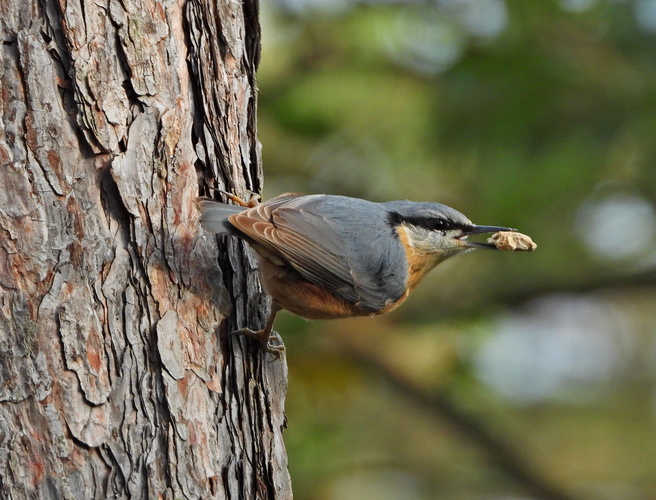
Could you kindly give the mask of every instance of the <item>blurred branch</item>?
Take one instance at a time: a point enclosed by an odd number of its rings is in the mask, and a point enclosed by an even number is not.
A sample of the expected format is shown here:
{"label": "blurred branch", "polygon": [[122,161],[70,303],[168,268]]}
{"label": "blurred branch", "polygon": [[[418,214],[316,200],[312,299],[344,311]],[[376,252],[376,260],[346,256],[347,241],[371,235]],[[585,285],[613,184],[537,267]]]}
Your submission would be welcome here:
{"label": "blurred branch", "polygon": [[476,444],[484,453],[492,465],[516,481],[529,493],[542,500],[574,500],[575,498],[541,475],[511,444],[485,425],[481,420],[463,410],[443,391],[431,395],[418,386],[397,370],[385,363],[369,351],[358,347],[351,343],[346,342],[341,345],[344,352],[361,366],[383,379],[391,388],[437,417],[446,420],[464,436]]}
{"label": "blurred branch", "polygon": [[[518,307],[534,299],[551,294],[564,293],[578,294],[611,291],[620,292],[638,288],[653,289],[656,285],[656,270],[651,270],[646,272],[626,275],[616,275],[606,272],[600,272],[585,278],[578,278],[570,282],[549,282],[545,280],[526,286],[506,286],[506,282],[496,283],[488,283],[481,287],[486,290],[485,294],[475,299],[470,297],[466,301],[461,295],[441,297],[430,309],[430,316],[419,317],[415,311],[411,319],[415,324],[418,319],[431,321],[459,318],[469,318],[483,314],[499,307],[510,308]],[[514,285],[511,279],[510,284]]]}
{"label": "blurred branch", "polygon": [[502,293],[496,294],[492,293],[495,302],[511,306],[516,306],[536,297],[556,293],[588,293],[614,289],[618,290],[639,287],[653,287],[656,283],[656,270],[641,273],[631,274],[614,275],[606,270],[585,278],[579,278],[571,282],[541,282],[524,289],[505,289]]}

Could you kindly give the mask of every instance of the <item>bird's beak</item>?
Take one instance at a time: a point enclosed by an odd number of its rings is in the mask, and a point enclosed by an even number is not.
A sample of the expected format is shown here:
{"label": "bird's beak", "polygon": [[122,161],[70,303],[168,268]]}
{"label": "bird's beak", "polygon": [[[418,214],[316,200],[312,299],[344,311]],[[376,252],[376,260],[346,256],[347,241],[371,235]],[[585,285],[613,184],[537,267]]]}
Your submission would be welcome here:
{"label": "bird's beak", "polygon": [[495,244],[486,242],[471,241],[467,240],[467,236],[488,233],[494,233],[502,231],[516,232],[517,230],[512,228],[496,226],[473,225],[464,231],[462,235],[457,238],[465,248],[477,248],[496,249]]}

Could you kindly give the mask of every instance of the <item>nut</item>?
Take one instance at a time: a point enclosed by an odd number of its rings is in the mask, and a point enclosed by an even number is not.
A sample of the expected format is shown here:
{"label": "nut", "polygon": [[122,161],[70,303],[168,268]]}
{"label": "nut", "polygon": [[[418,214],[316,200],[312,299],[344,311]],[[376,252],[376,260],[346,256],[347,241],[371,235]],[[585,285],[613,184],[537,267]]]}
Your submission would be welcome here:
{"label": "nut", "polygon": [[488,243],[494,244],[498,250],[519,251],[526,251],[530,252],[533,251],[537,248],[537,244],[533,242],[529,236],[518,232],[502,231],[493,234],[488,240]]}

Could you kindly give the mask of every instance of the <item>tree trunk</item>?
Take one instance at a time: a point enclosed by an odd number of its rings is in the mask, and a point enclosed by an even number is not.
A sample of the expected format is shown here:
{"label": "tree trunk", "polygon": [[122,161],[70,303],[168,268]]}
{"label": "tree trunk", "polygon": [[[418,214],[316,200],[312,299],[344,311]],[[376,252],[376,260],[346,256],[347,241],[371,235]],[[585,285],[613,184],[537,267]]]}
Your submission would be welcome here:
{"label": "tree trunk", "polygon": [[270,306],[258,283],[253,256],[233,239],[217,240],[199,229],[195,199],[209,184],[240,194],[261,189],[261,161],[256,135],[255,72],[259,55],[258,0],[191,0],[175,2],[147,0],[0,0],[2,104],[0,143],[0,498],[104,498],[291,498],[291,490],[282,435],[286,381],[286,360],[262,354],[249,339],[226,339],[222,334],[239,326],[260,327]]}

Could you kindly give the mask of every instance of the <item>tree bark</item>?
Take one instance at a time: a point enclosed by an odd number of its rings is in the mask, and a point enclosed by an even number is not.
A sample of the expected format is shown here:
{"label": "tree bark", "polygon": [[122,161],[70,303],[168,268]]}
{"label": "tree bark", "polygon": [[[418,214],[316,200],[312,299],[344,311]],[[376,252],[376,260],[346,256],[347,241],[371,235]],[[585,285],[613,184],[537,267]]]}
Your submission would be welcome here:
{"label": "tree bark", "polygon": [[261,327],[270,306],[257,281],[255,259],[240,242],[208,236],[198,228],[195,198],[213,185],[240,194],[260,190],[262,171],[256,132],[256,71],[259,55],[258,0],[191,0],[174,2],[151,0],[0,0],[2,105],[0,141],[0,498],[97,499],[116,498],[291,498],[291,489],[282,435],[286,386],[286,359],[265,355],[248,339],[227,339],[221,334],[240,326]]}

